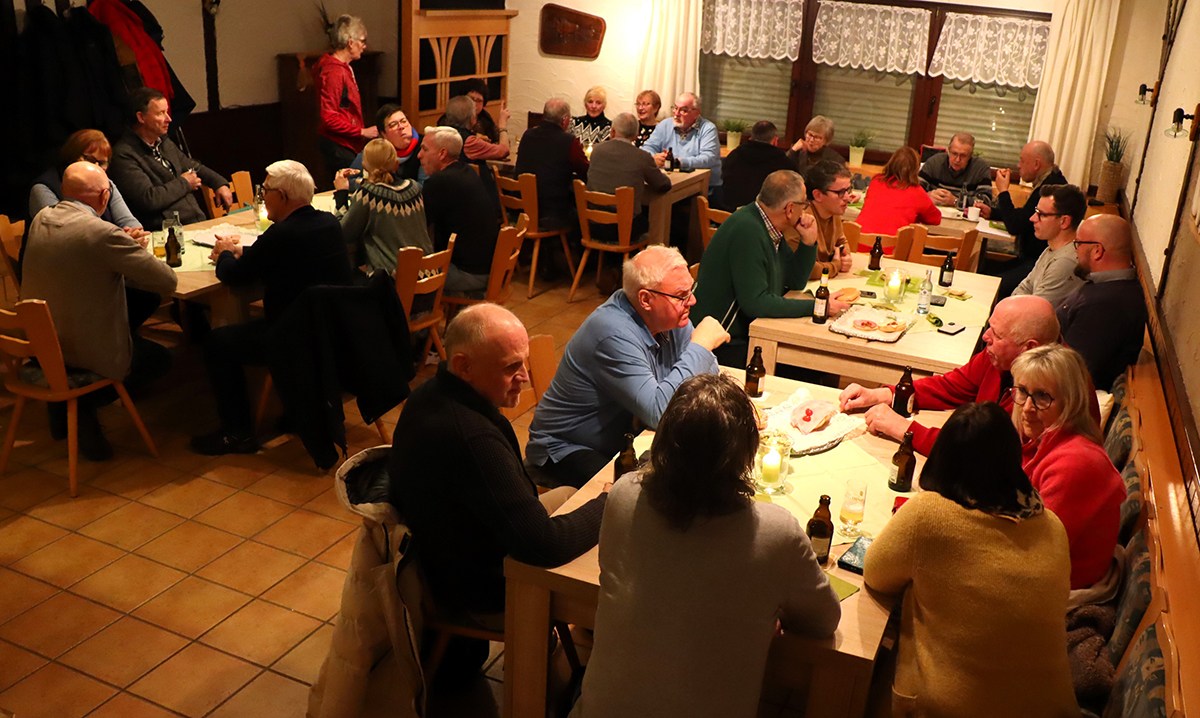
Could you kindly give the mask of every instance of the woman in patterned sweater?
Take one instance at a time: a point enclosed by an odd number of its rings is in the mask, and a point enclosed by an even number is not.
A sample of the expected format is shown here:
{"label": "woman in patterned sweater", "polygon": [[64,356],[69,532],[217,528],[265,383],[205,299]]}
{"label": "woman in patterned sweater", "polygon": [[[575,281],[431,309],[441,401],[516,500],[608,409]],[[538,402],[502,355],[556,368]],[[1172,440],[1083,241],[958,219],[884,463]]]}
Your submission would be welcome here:
{"label": "woman in patterned sweater", "polygon": [[611,120],[604,115],[607,102],[606,92],[602,86],[594,86],[587,91],[584,98],[585,114],[573,118],[569,131],[576,136],[585,148],[609,139],[611,130]]}
{"label": "woman in patterned sweater", "polygon": [[[341,216],[341,223],[354,266],[365,267],[367,275],[379,269],[394,273],[399,249],[411,246],[420,247],[425,255],[432,252],[432,244],[428,236],[421,188],[416,181],[406,179],[397,183],[394,174],[398,165],[396,150],[388,140],[377,139],[368,143],[363,152],[364,177],[362,182],[350,198],[349,205]],[[338,182],[346,182],[345,178],[339,175]]]}

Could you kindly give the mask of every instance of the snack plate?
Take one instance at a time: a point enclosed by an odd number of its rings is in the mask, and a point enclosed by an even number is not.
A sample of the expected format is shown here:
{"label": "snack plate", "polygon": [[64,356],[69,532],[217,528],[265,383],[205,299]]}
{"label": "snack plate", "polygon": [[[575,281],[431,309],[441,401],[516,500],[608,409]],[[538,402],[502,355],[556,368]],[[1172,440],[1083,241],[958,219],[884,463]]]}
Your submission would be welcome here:
{"label": "snack plate", "polygon": [[[848,336],[874,341],[893,343],[897,341],[914,325],[918,318],[914,314],[876,309],[872,307],[858,305],[854,305],[829,325],[830,331]],[[880,325],[894,321],[905,324],[904,330],[894,332],[885,332],[878,329],[866,331],[855,328],[853,323],[858,320],[868,320]]]}
{"label": "snack plate", "polygon": [[799,388],[784,402],[764,412],[767,422],[767,430],[785,432],[792,440],[792,456],[803,456],[821,453],[835,447],[844,440],[856,437],[866,431],[865,422],[861,415],[851,416],[840,412],[833,415],[825,427],[806,435],[791,425],[790,416],[793,409],[799,404],[812,398],[810,392],[804,388]]}

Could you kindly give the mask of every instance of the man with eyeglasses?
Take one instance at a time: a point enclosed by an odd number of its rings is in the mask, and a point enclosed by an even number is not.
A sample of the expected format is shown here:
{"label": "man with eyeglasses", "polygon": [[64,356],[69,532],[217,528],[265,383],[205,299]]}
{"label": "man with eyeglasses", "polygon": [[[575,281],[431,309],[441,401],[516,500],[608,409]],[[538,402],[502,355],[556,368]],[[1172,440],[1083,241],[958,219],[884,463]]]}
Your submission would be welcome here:
{"label": "man with eyeglasses", "polygon": [[[394,174],[397,184],[407,178],[413,180],[423,186],[426,178],[417,157],[421,146],[421,136],[408,120],[407,116],[399,105],[389,103],[381,107],[377,113],[375,125],[380,137],[388,140],[396,150],[399,166]],[[351,163],[348,169],[338,171],[334,177],[335,196],[338,207],[345,206],[348,201],[348,194],[356,191],[363,168],[363,154],[360,150]]]}
{"label": "man with eyeglasses", "polygon": [[851,250],[845,237],[842,225],[842,217],[849,203],[851,188],[851,171],[843,164],[823,160],[812,167],[805,176],[810,205],[808,211],[813,216],[818,234],[817,256],[809,279],[819,279],[824,271],[828,271],[831,278],[850,270],[852,265]]}
{"label": "man with eyeglasses", "polygon": [[1087,208],[1086,196],[1077,186],[1069,185],[1043,185],[1030,201],[1037,197],[1037,205],[1032,216],[1034,235],[1037,239],[1047,242],[1048,246],[1039,256],[1030,272],[1012,292],[1012,296],[1034,295],[1043,297],[1056,306],[1064,299],[1074,293],[1084,282],[1074,273],[1077,266],[1076,250],[1073,244],[1076,237],[1076,231],[1083,219]]}
{"label": "man with eyeglasses", "polygon": [[[703,256],[698,276],[695,317],[715,320],[727,329],[732,339],[716,352],[721,365],[743,367],[747,362],[749,325],[758,317],[806,317],[812,314],[814,301],[810,299],[792,299],[785,296],[789,290],[804,288],[815,262],[818,233],[814,218],[806,212],[808,205],[805,182],[798,172],[780,169],[767,177],[755,202],[736,211],[718,229]],[[848,303],[829,298],[830,313],[837,314],[848,308]],[[784,231],[795,231],[800,237],[795,245],[784,237]]]}
{"label": "man with eyeglasses", "polygon": [[654,156],[655,163],[659,168],[666,169],[666,153],[669,148],[684,170],[707,169],[711,171],[708,188],[709,203],[716,208],[724,208],[721,171],[722,163],[718,130],[714,124],[701,116],[701,98],[694,93],[684,92],[677,97],[670,119],[659,122],[648,140],[642,145],[642,149]]}
{"label": "man with eyeglasses", "polygon": [[550,387],[537,404],[527,446],[527,467],[547,485],[583,486],[624,447],[624,434],[637,433],[635,422],[646,428],[655,427],[677,387],[686,379],[697,374],[719,371],[713,351],[730,338],[717,321],[708,316],[693,329],[689,311],[696,302],[691,275],[681,254],[675,249],[653,244],[623,265],[623,286],[585,320],[568,343]]}
{"label": "man with eyeglasses", "polygon": [[954,206],[964,192],[967,196],[967,205],[973,205],[977,200],[991,204],[992,198],[991,168],[987,161],[974,155],[976,140],[972,134],[960,132],[953,135],[945,151],[935,154],[922,164],[919,175],[921,184],[935,204],[945,206]]}

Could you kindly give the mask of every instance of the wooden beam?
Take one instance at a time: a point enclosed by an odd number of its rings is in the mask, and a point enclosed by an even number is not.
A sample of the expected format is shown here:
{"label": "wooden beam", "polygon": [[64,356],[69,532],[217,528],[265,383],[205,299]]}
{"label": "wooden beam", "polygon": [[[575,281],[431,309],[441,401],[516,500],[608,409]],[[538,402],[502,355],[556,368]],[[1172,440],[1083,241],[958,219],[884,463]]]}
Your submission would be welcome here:
{"label": "wooden beam", "polygon": [[203,20],[203,34],[205,61],[208,111],[220,110],[221,106],[219,92],[219,75],[217,57],[217,49],[215,23],[215,16],[207,10],[209,3],[205,0],[200,0],[201,12]]}

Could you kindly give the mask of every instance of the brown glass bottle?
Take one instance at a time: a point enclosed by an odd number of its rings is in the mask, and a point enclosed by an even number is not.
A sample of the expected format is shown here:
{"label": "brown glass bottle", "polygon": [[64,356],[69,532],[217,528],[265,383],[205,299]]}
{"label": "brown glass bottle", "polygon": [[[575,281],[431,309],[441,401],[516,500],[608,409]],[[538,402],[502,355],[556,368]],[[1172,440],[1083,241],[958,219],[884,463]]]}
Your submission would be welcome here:
{"label": "brown glass bottle", "polygon": [[950,287],[953,283],[955,268],[955,257],[954,253],[948,254],[941,267],[938,284],[943,287]]}
{"label": "brown glass bottle", "polygon": [[898,414],[905,417],[911,417],[914,411],[915,388],[913,384],[912,370],[911,366],[906,366],[901,380],[895,387],[892,405],[892,409]]}
{"label": "brown glass bottle", "polygon": [[168,229],[166,245],[166,262],[168,266],[175,268],[182,266],[181,247],[177,228],[173,226]]}
{"label": "brown glass bottle", "polygon": [[665,169],[669,171],[674,171],[676,168],[675,164],[675,160],[672,148],[668,148],[666,152],[665,163]]}
{"label": "brown glass bottle", "polygon": [[891,490],[898,492],[908,492],[912,490],[912,483],[915,471],[916,461],[912,445],[913,435],[912,431],[907,431],[899,448],[893,457],[891,471],[888,485]]}
{"label": "brown glass bottle", "polygon": [[881,269],[881,261],[884,255],[881,236],[877,235],[871,250],[869,260],[868,269],[872,271],[877,271]]}
{"label": "brown glass bottle", "polygon": [[762,397],[762,381],[766,374],[764,362],[762,358],[762,347],[755,347],[752,358],[746,369],[745,390],[748,396],[755,398]]}
{"label": "brown glass bottle", "polygon": [[638,458],[634,446],[634,434],[628,432],[625,436],[625,447],[618,455],[615,462],[614,475],[614,480],[618,479],[625,474],[634,471],[638,468]]}
{"label": "brown glass bottle", "polygon": [[814,324],[825,324],[828,317],[828,312],[830,292],[828,287],[829,271],[826,267],[822,272],[819,286],[815,293],[815,301],[812,314],[812,320]]}
{"label": "brown glass bottle", "polygon": [[831,517],[830,503],[831,499],[828,495],[821,495],[818,507],[805,528],[808,535],[818,563],[823,565],[828,561],[834,529]]}

